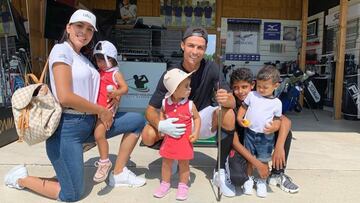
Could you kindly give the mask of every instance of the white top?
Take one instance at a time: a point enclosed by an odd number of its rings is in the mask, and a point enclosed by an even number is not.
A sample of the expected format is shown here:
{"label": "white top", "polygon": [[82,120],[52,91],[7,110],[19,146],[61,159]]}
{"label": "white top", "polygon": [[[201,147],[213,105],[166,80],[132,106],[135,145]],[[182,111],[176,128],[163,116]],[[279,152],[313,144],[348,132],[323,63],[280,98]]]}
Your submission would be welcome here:
{"label": "white top", "polygon": [[274,117],[276,117],[280,118],[282,114],[282,105],[281,101],[277,98],[268,98],[261,96],[258,92],[254,91],[253,91],[248,94],[248,95],[244,101],[244,105],[248,106],[245,118],[249,120],[251,124],[250,124],[249,128],[255,132],[259,133],[263,133],[263,130],[266,124],[272,121]]}
{"label": "white top", "polygon": [[120,10],[121,17],[123,17],[127,16],[131,18],[135,18],[137,14],[137,6],[133,4],[128,4],[128,5],[121,7]]}
{"label": "white top", "polygon": [[50,81],[53,95],[57,98],[55,83],[53,73],[52,67],[55,62],[62,62],[69,65],[71,69],[72,73],[72,88],[74,93],[93,103],[97,102],[98,93],[99,91],[100,77],[98,72],[90,61],[86,57],[81,54],[77,54],[73,49],[68,43],[69,42],[65,42],[60,44],[56,44],[51,51],[49,58]]}

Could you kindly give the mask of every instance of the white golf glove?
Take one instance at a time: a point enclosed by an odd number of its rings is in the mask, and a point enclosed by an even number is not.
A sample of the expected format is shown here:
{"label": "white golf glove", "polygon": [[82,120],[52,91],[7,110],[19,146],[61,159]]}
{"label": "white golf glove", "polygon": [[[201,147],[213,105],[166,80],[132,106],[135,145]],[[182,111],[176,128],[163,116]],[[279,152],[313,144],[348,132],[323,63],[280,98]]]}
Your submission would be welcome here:
{"label": "white golf glove", "polygon": [[185,124],[175,124],[174,122],[178,121],[180,119],[176,118],[169,118],[165,120],[161,120],[158,125],[158,128],[159,132],[166,134],[174,138],[178,138],[185,133]]}

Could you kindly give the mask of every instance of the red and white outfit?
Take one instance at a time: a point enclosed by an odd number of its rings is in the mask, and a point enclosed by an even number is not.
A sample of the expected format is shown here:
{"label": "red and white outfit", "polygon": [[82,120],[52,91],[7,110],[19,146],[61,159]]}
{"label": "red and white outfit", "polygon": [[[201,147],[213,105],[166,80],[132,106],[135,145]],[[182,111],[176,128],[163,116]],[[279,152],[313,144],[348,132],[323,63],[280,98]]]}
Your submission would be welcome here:
{"label": "red and white outfit", "polygon": [[174,138],[170,136],[166,135],[165,136],[159,151],[160,155],[165,158],[177,160],[189,160],[193,159],[194,155],[193,150],[193,146],[188,137],[192,134],[193,124],[193,120],[192,109],[193,103],[191,100],[185,99],[175,104],[170,97],[162,100],[162,107],[165,113],[166,118],[177,118],[179,119],[176,123],[186,124],[186,129],[184,134],[179,138]]}
{"label": "red and white outfit", "polygon": [[108,103],[107,100],[108,100],[107,93],[108,93],[106,87],[109,85],[113,85],[114,87],[114,89],[118,89],[119,86],[116,81],[115,76],[115,75],[118,71],[118,67],[116,66],[113,67],[106,70],[101,70],[99,71],[100,75],[100,85],[97,103],[102,106],[106,107]]}

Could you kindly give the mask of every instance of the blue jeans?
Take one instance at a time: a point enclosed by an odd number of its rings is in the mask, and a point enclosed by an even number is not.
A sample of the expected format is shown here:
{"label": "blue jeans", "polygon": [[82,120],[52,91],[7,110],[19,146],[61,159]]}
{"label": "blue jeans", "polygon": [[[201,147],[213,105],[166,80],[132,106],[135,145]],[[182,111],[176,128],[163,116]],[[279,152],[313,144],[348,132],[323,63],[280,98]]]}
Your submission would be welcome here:
{"label": "blue jeans", "polygon": [[263,162],[267,162],[270,161],[272,153],[274,146],[274,134],[270,134],[258,133],[253,131],[248,128],[246,128],[244,132],[244,145],[251,153],[251,154],[255,155],[257,159]]}
{"label": "blue jeans", "polygon": [[[63,113],[58,127],[54,134],[46,141],[46,148],[47,154],[55,170],[57,178],[60,184],[61,188],[59,195],[59,199],[62,201],[78,201],[84,193],[84,165],[82,144],[88,142],[93,142],[95,141],[93,133],[96,122],[96,116],[92,115],[79,115]],[[111,128],[107,133],[106,137],[109,138],[124,133],[133,133],[140,134],[145,124],[145,119],[141,114],[129,112],[129,113],[119,112],[115,115],[113,124]]]}

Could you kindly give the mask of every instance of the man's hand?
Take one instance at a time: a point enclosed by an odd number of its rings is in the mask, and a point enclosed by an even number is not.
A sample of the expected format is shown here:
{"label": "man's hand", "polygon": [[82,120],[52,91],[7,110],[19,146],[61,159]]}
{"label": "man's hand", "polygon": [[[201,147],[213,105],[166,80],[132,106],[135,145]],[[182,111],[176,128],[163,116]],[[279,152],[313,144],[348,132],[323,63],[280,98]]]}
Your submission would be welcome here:
{"label": "man's hand", "polygon": [[226,101],[227,103],[229,99],[229,95],[228,92],[224,89],[219,89],[218,91],[217,89],[216,96],[216,100],[218,104],[222,106],[226,106]]}
{"label": "man's hand", "polygon": [[170,136],[174,138],[178,138],[185,133],[185,124],[175,124],[174,122],[178,121],[180,119],[176,118],[167,118],[169,119],[159,121],[158,128],[159,132],[161,132]]}
{"label": "man's hand", "polygon": [[272,157],[272,163],[273,167],[274,167],[278,170],[283,168],[286,164],[285,157],[285,152],[284,148],[279,147],[275,147]]}

